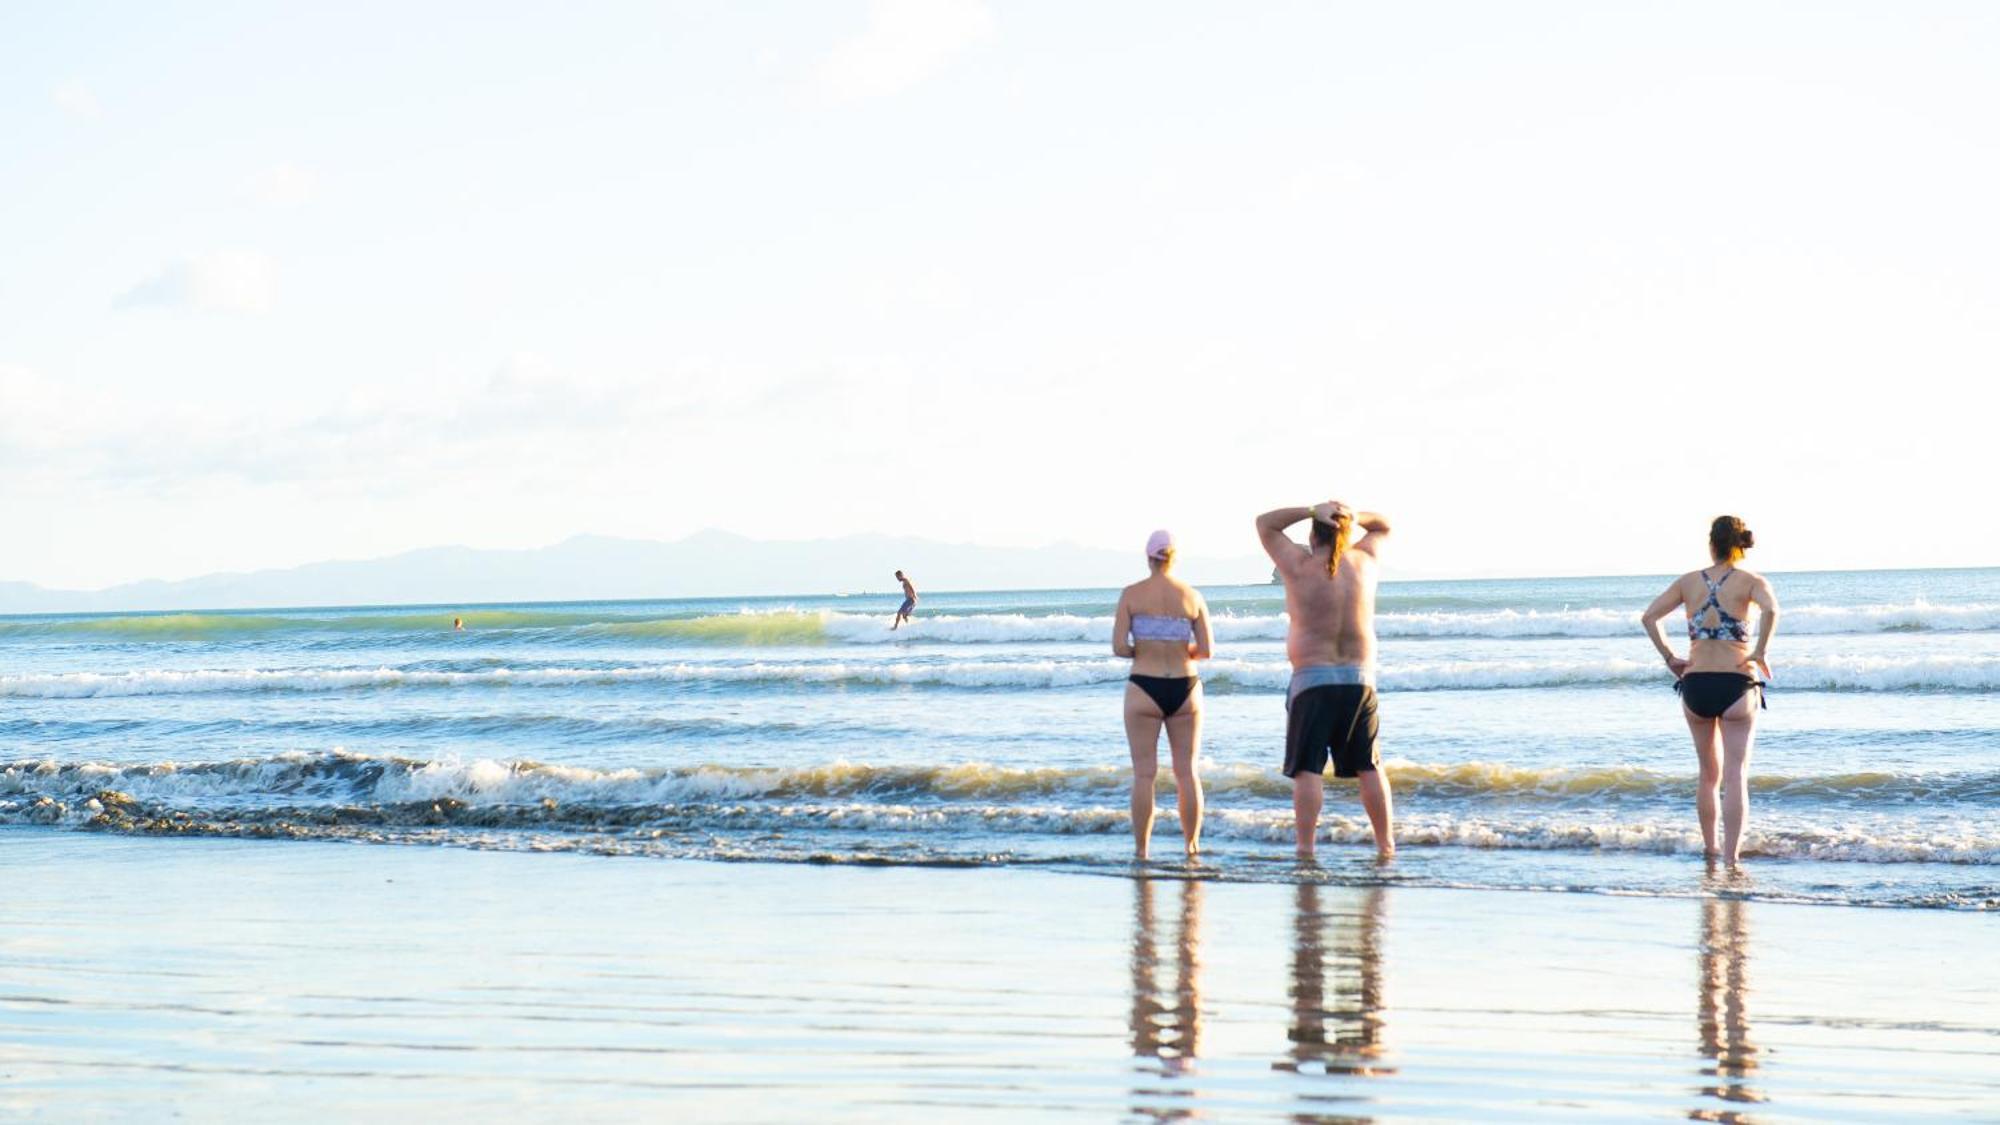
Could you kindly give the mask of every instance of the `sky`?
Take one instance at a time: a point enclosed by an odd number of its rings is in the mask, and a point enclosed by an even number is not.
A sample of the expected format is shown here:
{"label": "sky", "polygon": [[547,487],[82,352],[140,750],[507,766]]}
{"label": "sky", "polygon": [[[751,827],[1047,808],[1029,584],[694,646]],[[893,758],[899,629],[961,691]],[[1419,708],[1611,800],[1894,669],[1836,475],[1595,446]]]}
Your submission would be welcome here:
{"label": "sky", "polygon": [[16,4],[0,9],[0,553],[0,577],[71,588],[378,555],[425,546],[535,547],[579,533],[672,539],[709,527],[782,540],[874,532],[1000,545],[1140,546],[1152,527],[1171,526],[1191,554],[1253,554],[1257,511],[1336,497],[1395,519],[1390,575],[1661,573],[1700,566],[1708,519],[1736,512],[1755,529],[1765,570],[2000,564],[2000,527],[1986,515],[2000,350],[2000,9],[1983,3],[984,3],[979,0],[800,0],[794,3],[392,4]]}

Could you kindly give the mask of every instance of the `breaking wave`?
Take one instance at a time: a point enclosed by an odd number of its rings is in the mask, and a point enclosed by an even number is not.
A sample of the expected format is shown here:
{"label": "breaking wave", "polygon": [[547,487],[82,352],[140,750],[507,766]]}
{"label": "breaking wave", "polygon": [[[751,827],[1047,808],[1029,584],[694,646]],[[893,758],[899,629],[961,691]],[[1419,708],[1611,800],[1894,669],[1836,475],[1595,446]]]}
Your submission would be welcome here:
{"label": "breaking wave", "polygon": [[[892,633],[884,626],[886,615],[823,610],[770,609],[688,616],[649,616],[633,611],[477,609],[464,610],[171,613],[0,619],[0,637],[68,636],[123,640],[210,640],[292,633],[380,634],[427,637],[449,632],[456,616],[475,634],[528,633],[547,641],[756,645],[849,645],[1081,643],[1107,642],[1113,622],[1109,614],[921,613],[907,628]],[[1587,607],[1554,610],[1476,609],[1379,613],[1379,635],[1392,638],[1597,638],[1636,635],[1638,605],[1619,608]],[[1920,599],[1909,603],[1848,606],[1802,605],[1785,609],[1786,634],[1849,634],[2000,631],[2000,604],[1935,605]],[[1219,640],[1283,640],[1288,621],[1283,614],[1235,613],[1223,608],[1213,618]]]}
{"label": "breaking wave", "polygon": [[[31,760],[0,763],[0,798],[79,801],[106,790],[174,806],[300,801],[387,805],[448,800],[471,806],[545,805],[623,808],[711,801],[861,799],[928,803],[1047,801],[1070,803],[1123,799],[1131,774],[1122,767],[1016,767],[974,762],[940,766],[880,765],[839,761],[784,769],[712,764],[673,767],[604,769],[524,761],[448,758],[428,760],[334,751],[205,762],[125,765]],[[1392,760],[1384,765],[1400,796],[1422,800],[1491,799],[1565,804],[1613,798],[1685,800],[1695,779],[1636,767],[1534,768],[1483,762],[1439,764]],[[1801,803],[1979,802],[2000,799],[2000,770],[1963,773],[1860,772],[1798,776],[1759,774],[1750,782],[1759,799]],[[1289,802],[1289,782],[1268,768],[1212,762],[1203,769],[1203,786],[1211,797]],[[1172,789],[1164,772],[1159,790]]]}
{"label": "breaking wave", "polygon": [[[703,858],[800,859],[800,851],[922,862],[973,862],[1028,853],[1035,838],[1109,838],[1122,850],[1130,829],[1126,809],[1117,806],[937,805],[849,802],[778,804],[709,802],[640,806],[478,805],[447,799],[361,806],[317,805],[182,809],[141,801],[106,790],[73,806],[45,798],[29,803],[0,801],[0,824],[26,823],[138,834],[211,835],[484,845],[492,832],[535,833],[539,851],[574,847],[577,833],[595,834],[589,850]],[[1542,819],[1426,813],[1398,817],[1397,842],[1404,848],[1450,847],[1506,851],[1588,851],[1698,856],[1702,845],[1692,826],[1675,821],[1639,822],[1606,818]],[[1743,853],[1751,858],[1863,863],[1931,863],[1970,866],[2000,865],[2000,837],[1965,831],[1867,831],[1829,827],[1774,830],[1759,826],[1747,835]],[[1215,812],[1205,820],[1204,839],[1282,853],[1290,849],[1291,811],[1274,808]],[[1322,820],[1323,840],[1363,847],[1372,841],[1365,820],[1337,815]],[[1175,832],[1173,813],[1163,809],[1158,832]],[[1211,847],[1211,861],[1226,864]]]}

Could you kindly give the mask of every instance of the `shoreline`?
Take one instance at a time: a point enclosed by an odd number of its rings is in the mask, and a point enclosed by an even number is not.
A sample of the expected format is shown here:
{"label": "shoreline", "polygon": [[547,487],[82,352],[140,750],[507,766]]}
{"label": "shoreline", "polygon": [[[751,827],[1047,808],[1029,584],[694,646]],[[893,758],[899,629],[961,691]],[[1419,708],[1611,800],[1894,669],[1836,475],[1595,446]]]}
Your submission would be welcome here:
{"label": "shoreline", "polygon": [[[1300,863],[1287,853],[1230,856],[1224,863],[1215,849],[1205,852],[1206,862],[1190,863],[1181,858],[1101,859],[1080,856],[904,855],[881,852],[777,854],[702,854],[649,851],[624,837],[571,835],[553,838],[522,832],[481,838],[410,829],[401,834],[357,826],[351,835],[287,833],[285,825],[230,828],[163,822],[160,827],[129,830],[18,824],[0,825],[0,847],[12,838],[27,843],[46,838],[149,840],[453,852],[755,867],[837,870],[992,871],[1134,882],[1144,880],[1243,886],[1314,887],[1509,895],[1570,896],[1638,901],[1747,902],[1777,906],[1980,915],[2000,913],[2000,887],[1984,897],[1951,902],[1936,894],[1919,900],[1813,898],[1785,887],[1759,888],[1757,872],[1768,866],[1833,868],[1833,874],[1866,874],[1847,870],[1861,865],[1786,858],[1754,859],[1735,872],[1688,852],[1596,852],[1575,848],[1569,854],[1586,862],[1685,868],[1693,885],[1672,887],[1451,880],[1399,877],[1398,866],[1461,857],[1513,856],[1529,872],[1543,866],[1549,851],[1483,849],[1454,844],[1400,844],[1395,860],[1380,861],[1367,841],[1365,821],[1347,825],[1355,840],[1323,841],[1317,862]],[[1170,812],[1163,812],[1155,827],[1155,839],[1177,840]],[[1882,861],[1877,867],[1953,866],[1932,861]]]}

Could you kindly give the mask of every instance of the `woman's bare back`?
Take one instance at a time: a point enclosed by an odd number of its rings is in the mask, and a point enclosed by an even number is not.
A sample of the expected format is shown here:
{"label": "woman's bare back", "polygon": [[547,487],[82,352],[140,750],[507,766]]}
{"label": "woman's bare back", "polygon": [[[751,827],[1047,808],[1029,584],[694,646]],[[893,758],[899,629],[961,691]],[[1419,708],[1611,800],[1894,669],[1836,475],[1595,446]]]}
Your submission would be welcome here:
{"label": "woman's bare back", "polygon": [[1677,590],[1682,600],[1682,608],[1691,623],[1704,627],[1715,627],[1724,623],[1716,608],[1708,605],[1711,581],[1716,584],[1716,604],[1729,618],[1744,625],[1744,639],[1710,638],[1690,639],[1688,672],[1750,672],[1748,655],[1755,627],[1756,592],[1767,584],[1762,576],[1746,569],[1719,563],[1703,570],[1687,572],[1677,582]]}
{"label": "woman's bare back", "polygon": [[[1169,574],[1154,574],[1127,587],[1121,592],[1121,602],[1127,617],[1147,616],[1181,618],[1197,625],[1194,631],[1199,638],[1206,614],[1205,601],[1193,587]],[[1184,676],[1193,674],[1193,658],[1187,642],[1139,640],[1133,644],[1133,672],[1144,675]]]}

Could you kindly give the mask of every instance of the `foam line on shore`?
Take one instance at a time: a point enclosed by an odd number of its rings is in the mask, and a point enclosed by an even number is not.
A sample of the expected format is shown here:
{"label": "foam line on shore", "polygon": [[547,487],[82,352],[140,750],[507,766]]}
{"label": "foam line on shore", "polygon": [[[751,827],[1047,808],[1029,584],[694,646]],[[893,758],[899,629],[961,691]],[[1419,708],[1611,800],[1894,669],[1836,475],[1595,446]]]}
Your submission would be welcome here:
{"label": "foam line on shore", "polygon": [[[780,859],[808,834],[824,849],[840,838],[848,848],[934,862],[957,861],[975,865],[1009,840],[1060,837],[1122,839],[1131,831],[1127,811],[1118,805],[1077,808],[1020,804],[939,806],[872,802],[757,803],[701,802],[672,805],[476,805],[445,799],[373,805],[294,805],[185,809],[144,802],[112,790],[71,805],[47,799],[29,803],[0,798],[0,824],[34,824],[137,834],[222,835],[301,839],[371,839],[395,843],[394,833],[420,832],[425,842],[475,844],[488,832],[525,833],[551,850],[572,846],[566,839],[588,833],[648,855],[654,842],[678,843],[693,858]],[[1404,848],[1454,847],[1490,851],[1574,851],[1699,856],[1701,841],[1684,816],[1645,822],[1601,818],[1535,819],[1428,812],[1400,816],[1397,841]],[[1927,863],[1966,866],[2000,866],[2000,837],[1968,831],[1869,831],[1841,828],[1758,828],[1747,834],[1743,853],[1750,858],[1838,863]],[[1283,849],[1292,832],[1290,809],[1212,811],[1203,837],[1216,843]],[[1333,815],[1322,822],[1323,839],[1339,845],[1367,845],[1371,838],[1364,820]],[[1155,832],[1170,835],[1176,828],[1171,811],[1163,810]],[[1227,862],[1212,849],[1212,863]]]}
{"label": "foam line on shore", "polygon": [[[1051,801],[1075,805],[1123,796],[1130,784],[1129,770],[1114,766],[1025,768],[975,762],[941,766],[879,765],[841,760],[799,767],[766,768],[714,763],[677,767],[608,769],[483,758],[425,760],[334,751],[200,762],[129,765],[28,760],[0,763],[0,798],[76,803],[108,790],[141,800],[188,808],[265,803],[398,804],[448,800],[471,806],[582,805],[616,808],[709,801],[867,800],[932,803]],[[1506,799],[1523,802],[1587,805],[1611,799],[1682,801],[1693,790],[1694,778],[1633,767],[1530,768],[1487,762],[1436,764],[1393,759],[1384,765],[1398,792],[1406,798],[1436,801]],[[1951,773],[1850,772],[1803,776],[1756,774],[1751,787],[1760,800],[1793,803],[1989,802],[2000,799],[2000,770]],[[1209,762],[1201,773],[1211,798],[1288,802],[1290,783],[1269,768]],[[1171,790],[1164,773],[1158,789]]]}

